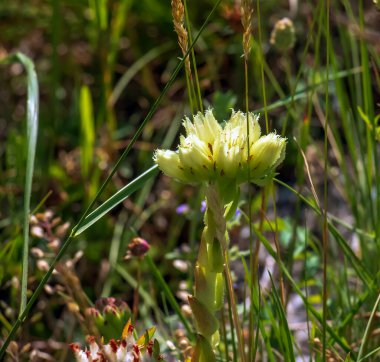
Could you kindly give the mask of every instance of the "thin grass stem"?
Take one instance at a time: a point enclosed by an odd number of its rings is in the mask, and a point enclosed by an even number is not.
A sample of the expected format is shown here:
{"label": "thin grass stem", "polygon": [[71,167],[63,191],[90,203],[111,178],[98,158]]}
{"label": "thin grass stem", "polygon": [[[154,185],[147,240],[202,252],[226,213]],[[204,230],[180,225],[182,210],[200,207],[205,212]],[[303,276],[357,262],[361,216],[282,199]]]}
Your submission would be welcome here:
{"label": "thin grass stem", "polygon": [[233,352],[233,361],[236,362],[238,361],[238,354],[236,345],[238,344],[238,346],[240,342],[236,343],[235,338],[235,332],[237,333],[234,312],[234,308],[232,299],[233,297],[233,290],[231,294],[231,292],[228,274],[227,270],[228,266],[225,260],[225,265],[224,276],[226,287],[226,291],[228,306],[229,320],[230,322],[231,340]]}
{"label": "thin grass stem", "polygon": [[[245,102],[247,122],[247,160],[251,159],[250,158],[250,146],[249,148],[250,140],[249,113],[249,92],[248,59],[248,54],[244,57],[245,93]],[[250,261],[250,265],[252,276],[252,280],[254,280],[254,271],[255,267],[254,262],[253,237],[253,233],[251,223],[249,223],[249,239]],[[249,341],[253,340],[254,318],[254,309],[251,307],[249,315]],[[250,186],[248,189],[248,214],[249,220],[252,220],[252,190]],[[254,297],[254,283],[250,282],[250,288],[251,304]],[[250,361],[252,358],[252,343],[249,343],[248,348],[248,360]],[[248,166],[247,171],[247,181],[249,185],[250,177],[250,169]]]}
{"label": "thin grass stem", "polygon": [[[203,113],[204,112],[201,93],[199,80],[198,75],[197,65],[195,55],[194,46],[191,50],[191,61],[193,66],[193,70],[195,79],[195,85],[196,91],[194,88],[194,93],[197,94],[198,100],[198,110]],[[184,0],[185,16],[186,25],[188,32],[189,40],[191,44],[192,42],[192,34],[190,22],[188,14],[187,2],[188,1]],[[191,83],[193,83],[194,79],[190,79]]]}
{"label": "thin grass stem", "polygon": [[226,321],[224,307],[223,307],[221,311],[221,326],[223,341],[224,345],[224,349],[225,361],[228,362],[229,360],[229,351],[227,338],[226,325]]}
{"label": "thin grass stem", "polygon": [[323,320],[322,331],[322,360],[326,362],[326,340],[327,308],[327,276],[328,254],[328,246],[329,242],[328,235],[328,218],[327,214],[328,210],[328,141],[329,113],[329,71],[330,59],[329,54],[330,48],[329,44],[330,34],[330,4],[329,0],[326,0],[326,18],[325,22],[326,26],[326,41],[327,45],[326,50],[326,72],[325,99],[325,103],[326,111],[324,129],[324,201],[323,224],[323,235],[322,233],[323,241],[323,293],[322,297],[323,301],[323,309],[322,316]]}

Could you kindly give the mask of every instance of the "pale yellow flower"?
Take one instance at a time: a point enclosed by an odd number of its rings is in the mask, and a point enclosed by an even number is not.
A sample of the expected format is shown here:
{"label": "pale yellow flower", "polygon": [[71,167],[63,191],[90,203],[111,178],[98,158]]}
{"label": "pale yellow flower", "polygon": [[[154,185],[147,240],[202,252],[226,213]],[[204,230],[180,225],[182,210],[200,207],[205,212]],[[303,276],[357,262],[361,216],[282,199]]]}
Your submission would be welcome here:
{"label": "pale yellow flower", "polygon": [[232,111],[231,117],[222,127],[215,118],[211,110],[207,110],[204,115],[199,113],[193,117],[193,123],[189,118],[185,118],[183,123],[187,136],[180,136],[180,143],[176,152],[167,150],[157,150],[154,155],[154,159],[164,174],[186,183],[212,182],[225,183],[238,185],[248,180],[259,184],[273,174],[274,170],[282,161],[285,155],[286,139],[273,133],[260,137],[261,131],[257,116],[250,112],[248,117],[249,137],[247,131],[247,116],[242,112]]}

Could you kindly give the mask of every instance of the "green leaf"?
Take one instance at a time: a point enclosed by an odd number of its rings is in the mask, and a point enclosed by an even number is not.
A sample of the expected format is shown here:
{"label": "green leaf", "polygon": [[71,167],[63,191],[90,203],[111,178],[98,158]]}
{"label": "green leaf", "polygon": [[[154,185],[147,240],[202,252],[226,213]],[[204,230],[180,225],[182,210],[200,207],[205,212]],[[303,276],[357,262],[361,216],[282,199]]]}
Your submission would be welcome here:
{"label": "green leaf", "polygon": [[142,187],[149,179],[157,174],[158,170],[157,164],[156,164],[132,181],[127,185],[118,191],[92,212],[85,218],[82,224],[75,233],[74,236],[77,236],[87,229],[116,206],[122,202],[126,199],[133,193]]}
{"label": "green leaf", "polygon": [[[369,353],[365,356],[363,357],[359,360],[357,361],[359,362],[363,361],[372,356],[377,354],[377,357],[379,357],[380,351],[380,346],[376,348]],[[353,361],[351,359],[347,359],[348,362],[349,362]]]}
{"label": "green leaf", "polygon": [[149,343],[153,337],[154,334],[156,330],[156,327],[151,327],[150,329],[146,330],[144,334],[140,336],[138,340],[136,342],[137,345],[141,347],[146,347]]}
{"label": "green leaf", "polygon": [[271,274],[269,273],[270,278],[272,286],[271,293],[275,308],[279,316],[279,322],[280,332],[282,337],[281,339],[284,346],[285,351],[284,356],[285,361],[295,361],[294,351],[293,346],[293,338],[289,328],[285,312],[279,296]]}
{"label": "green leaf", "polygon": [[368,128],[368,129],[372,130],[373,127],[372,126],[371,122],[368,117],[364,112],[360,106],[357,107],[358,112],[361,117],[361,118],[365,123]]}
{"label": "green leaf", "polygon": [[208,307],[206,307],[203,303],[193,296],[188,296],[189,303],[191,308],[197,325],[197,329],[200,334],[209,340],[210,340],[212,335],[218,330],[219,326],[218,320],[216,318],[211,312]]}
{"label": "green leaf", "polygon": [[158,359],[160,355],[160,346],[158,341],[156,340],[158,339],[154,339],[153,346],[153,357],[156,359]]}
{"label": "green leaf", "polygon": [[368,341],[371,337],[371,329],[374,317],[377,311],[378,307],[380,303],[380,294],[379,294],[373,308],[369,319],[363,336],[357,358],[357,361],[361,361],[365,358],[361,358],[365,350]]}
{"label": "green leaf", "polygon": [[26,164],[26,172],[24,188],[23,228],[23,233],[24,237],[23,244],[22,270],[21,295],[20,314],[22,314],[26,306],[27,298],[28,263],[29,245],[29,228],[30,204],[35,157],[37,141],[38,129],[39,94],[39,90],[37,76],[35,70],[34,64],[30,58],[21,53],[16,53],[4,59],[1,63],[7,63],[20,62],[24,67],[27,74],[27,110],[26,114],[27,128],[26,141],[27,145]]}
{"label": "green leaf", "polygon": [[93,153],[95,137],[93,111],[93,107],[90,90],[89,90],[88,86],[82,86],[80,90],[80,107],[81,129],[81,166],[83,178],[85,179],[89,176],[89,171],[93,161]]}

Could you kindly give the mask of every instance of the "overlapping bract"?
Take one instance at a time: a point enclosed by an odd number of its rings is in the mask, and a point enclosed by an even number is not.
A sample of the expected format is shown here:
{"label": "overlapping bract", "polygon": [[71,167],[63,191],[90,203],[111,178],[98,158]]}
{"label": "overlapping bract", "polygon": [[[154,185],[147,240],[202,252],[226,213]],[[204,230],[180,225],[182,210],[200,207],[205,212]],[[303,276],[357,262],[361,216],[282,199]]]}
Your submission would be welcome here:
{"label": "overlapping bract", "polygon": [[272,174],[274,170],[282,161],[285,155],[286,139],[273,133],[260,137],[261,131],[257,116],[252,113],[248,114],[249,138],[247,130],[247,115],[240,111],[232,111],[231,117],[222,127],[214,117],[212,110],[207,110],[204,115],[199,113],[193,117],[193,123],[189,118],[185,118],[183,124],[186,131],[186,137],[182,135],[180,139],[180,143],[176,152],[168,150],[157,150],[153,158],[164,174],[186,183],[215,182],[234,182],[238,185],[248,180],[260,184],[267,176]]}

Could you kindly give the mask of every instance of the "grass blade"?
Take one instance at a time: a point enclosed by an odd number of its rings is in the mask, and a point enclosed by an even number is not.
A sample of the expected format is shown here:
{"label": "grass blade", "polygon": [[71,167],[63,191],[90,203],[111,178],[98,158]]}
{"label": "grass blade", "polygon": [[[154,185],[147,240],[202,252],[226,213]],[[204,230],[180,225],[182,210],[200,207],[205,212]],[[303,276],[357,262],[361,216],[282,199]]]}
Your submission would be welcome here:
{"label": "grass blade", "polygon": [[380,346],[376,348],[365,356],[360,359],[360,361],[358,358],[358,362],[359,362],[363,361],[372,356],[375,354],[380,352]]}
{"label": "grass blade", "polygon": [[133,193],[142,187],[151,177],[155,176],[158,171],[157,165],[154,165],[149,169],[118,191],[101,205],[88,215],[84,220],[81,226],[75,231],[74,238],[80,234],[87,229],[116,206],[122,202],[126,199]]}
{"label": "grass blade", "polygon": [[372,322],[374,318],[376,311],[380,303],[380,294],[379,294],[371,313],[370,317],[367,324],[363,337],[361,345],[359,350],[357,359],[358,361],[363,360],[361,357],[363,355],[366,344],[370,337],[369,333],[371,328]]}
{"label": "grass blade", "polygon": [[279,316],[279,327],[285,351],[284,357],[286,361],[295,361],[295,358],[293,346],[293,341],[292,343],[293,338],[288,325],[286,314],[279,295],[277,291],[271,274],[269,273],[270,278],[272,287],[271,294],[273,302]]}
{"label": "grass blade", "polygon": [[26,164],[26,171],[24,187],[23,214],[23,241],[22,264],[21,297],[20,309],[19,313],[22,314],[26,306],[27,300],[28,261],[29,251],[29,229],[30,203],[36,150],[38,130],[39,93],[38,81],[33,61],[28,57],[21,53],[16,53],[3,60],[2,62],[7,63],[20,62],[24,67],[27,74],[27,104],[26,119],[27,123],[26,136],[27,149]]}
{"label": "grass blade", "polygon": [[111,94],[108,100],[109,105],[113,106],[116,103],[123,91],[136,74],[150,62],[160,55],[161,55],[170,49],[172,45],[170,43],[166,43],[162,45],[152,49],[145,54],[134,63],[122,76],[118,81]]}
{"label": "grass blade", "polygon": [[[320,313],[311,305],[307,299],[303,294],[297,283],[290,274],[287,269],[284,263],[279,259],[278,255],[266,237],[253,225],[254,230],[256,235],[261,241],[268,252],[276,261],[278,265],[281,269],[283,273],[290,282],[296,293],[300,296],[304,303],[306,308],[314,317],[318,321],[321,326],[323,325],[323,319]],[[341,337],[336,333],[334,329],[327,324],[326,327],[326,332],[330,335],[332,339],[342,347],[344,351],[353,353],[346,340]]]}
{"label": "grass blade", "polygon": [[90,169],[92,164],[94,148],[95,136],[95,132],[93,111],[93,107],[90,90],[88,86],[85,85],[80,88],[80,107],[81,129],[81,161],[82,177],[86,180],[89,175]]}
{"label": "grass blade", "polygon": [[167,298],[170,304],[182,322],[190,338],[190,339],[194,340],[194,334],[188,322],[182,313],[180,307],[177,302],[174,296],[169,287],[162,276],[159,270],[155,265],[153,261],[149,255],[145,255],[145,259],[151,271],[159,286]]}
{"label": "grass blade", "polygon": [[[366,286],[372,290],[374,287],[374,282],[375,278],[365,267],[361,261],[354,253],[343,237],[336,228],[329,220],[327,224],[329,230],[335,238],[339,245],[342,249],[345,255],[350,262],[360,278],[366,285]],[[294,189],[285,183],[277,179],[273,180],[285,187],[296,195],[305,203],[313,209],[318,215],[322,216],[322,211],[305,197],[298,192]]]}
{"label": "grass blade", "polygon": [[23,267],[21,289],[21,298],[20,313],[22,313],[25,308],[27,300],[28,259],[29,253],[29,227],[30,205],[31,193],[36,151],[38,128],[39,93],[38,81],[34,65],[31,59],[21,53],[17,53],[16,56],[18,60],[23,64],[27,72],[27,154],[26,175],[25,179],[24,202],[24,209],[23,213],[24,223],[23,227],[24,231],[23,260]]}
{"label": "grass blade", "polygon": [[[287,96],[272,103],[264,107],[259,108],[254,110],[254,112],[258,113],[266,111],[271,111],[287,105],[292,103],[297,100],[303,99],[308,97],[308,93],[322,86],[326,83],[326,80],[322,80],[324,81],[317,82],[294,93],[293,95]],[[357,67],[351,69],[337,72],[331,77],[327,77],[328,81],[333,81],[351,76],[352,75],[357,74],[362,72],[362,67]]]}

